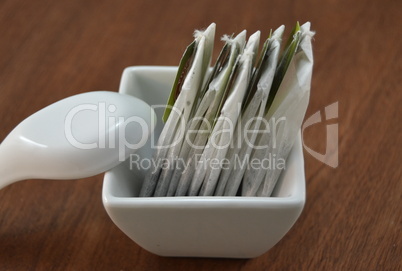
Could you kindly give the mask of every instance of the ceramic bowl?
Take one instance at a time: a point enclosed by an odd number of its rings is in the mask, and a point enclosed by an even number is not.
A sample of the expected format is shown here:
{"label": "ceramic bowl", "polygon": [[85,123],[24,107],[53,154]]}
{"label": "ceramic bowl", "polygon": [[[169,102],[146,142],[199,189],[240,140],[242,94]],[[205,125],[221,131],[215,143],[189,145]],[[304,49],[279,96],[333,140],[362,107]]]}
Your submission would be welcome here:
{"label": "ceramic bowl", "polygon": [[[130,169],[132,163],[128,160],[109,171],[105,174],[103,186],[103,203],[106,210],[112,220],[126,235],[143,248],[155,254],[163,256],[244,258],[257,257],[270,249],[288,232],[299,216],[305,203],[305,183],[304,164],[301,140],[299,136],[287,160],[287,167],[281,175],[272,197],[164,197],[140,198],[138,196],[145,172],[136,168]],[[137,97],[152,105],[165,105],[178,67],[144,66],[126,68],[123,73],[119,92]],[[151,158],[151,145],[147,145],[136,152],[140,158]],[[161,120],[155,130],[155,140],[162,128]],[[163,111],[155,109],[159,121]]]}

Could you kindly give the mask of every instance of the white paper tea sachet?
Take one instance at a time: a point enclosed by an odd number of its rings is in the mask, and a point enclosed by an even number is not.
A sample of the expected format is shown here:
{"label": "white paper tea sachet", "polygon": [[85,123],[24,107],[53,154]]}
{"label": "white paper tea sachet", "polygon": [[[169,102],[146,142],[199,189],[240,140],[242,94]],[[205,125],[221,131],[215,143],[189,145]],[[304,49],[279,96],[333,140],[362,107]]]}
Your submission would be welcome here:
{"label": "white paper tea sachet", "polygon": [[221,170],[220,163],[225,158],[231,142],[236,123],[241,111],[241,106],[246,95],[246,91],[250,81],[259,44],[260,36],[260,32],[258,31],[250,36],[243,53],[239,58],[237,66],[234,72],[234,80],[233,85],[229,86],[227,96],[221,109],[219,118],[217,119],[212,132],[208,140],[207,146],[205,148],[198,163],[189,191],[190,196],[198,195],[207,196],[213,195]]}
{"label": "white paper tea sachet", "polygon": [[[253,66],[257,56],[260,32],[251,35],[245,46],[246,32],[242,32],[234,38],[224,38],[225,43],[212,71],[208,72],[212,54],[215,30],[215,24],[211,24],[205,31],[196,31],[194,40],[187,48],[182,58],[163,119],[166,123],[157,144],[150,169],[145,179],[139,196],[237,196],[240,192],[242,196],[270,196],[282,171],[286,166],[286,160],[300,129],[308,105],[313,62],[311,42],[313,34],[310,30],[310,22],[301,26],[297,23],[281,53],[281,40],[284,30],[284,26],[279,27],[265,42],[256,67]],[[260,161],[259,166],[252,161]]]}
{"label": "white paper tea sachet", "polygon": [[195,171],[197,156],[201,155],[203,151],[213,127],[212,126],[216,117],[219,115],[219,106],[225,91],[236,60],[239,54],[242,53],[245,44],[246,34],[244,30],[233,39],[226,37],[222,38],[226,42],[216,62],[208,83],[208,89],[203,96],[195,114],[189,125],[183,145],[181,149],[179,157],[185,161],[183,166],[176,166],[175,170],[169,185],[168,196],[182,196],[186,195]]}
{"label": "white paper tea sachet", "polygon": [[[255,145],[255,141],[265,112],[268,98],[278,61],[282,36],[284,31],[284,26],[281,26],[267,39],[262,50],[259,62],[254,72],[253,78],[248,91],[248,98],[245,100],[243,112],[237,123],[233,143],[226,156],[229,162],[228,167],[222,169],[218,184],[214,194],[216,196],[235,196],[238,190],[243,177],[244,173],[247,168],[252,149]],[[253,132],[250,135],[245,133],[246,129]]]}
{"label": "white paper tea sachet", "polygon": [[[213,46],[215,31],[215,24],[213,23],[204,31],[195,31],[195,41],[189,46],[184,55],[169,99],[169,103],[175,100],[174,105],[170,113],[170,107],[165,112],[165,121],[168,114],[168,118],[158,140],[157,147],[154,153],[152,166],[146,175],[143,185],[141,189],[140,196],[163,196],[166,192],[169,185],[169,179],[160,178],[162,168],[174,168],[174,156],[179,153],[187,124],[193,111],[193,107],[196,105],[198,96],[203,83],[206,72],[210,64]],[[162,161],[168,162],[168,165],[160,163]],[[180,80],[185,76],[184,81]]]}
{"label": "white paper tea sachet", "polygon": [[[293,37],[286,48],[286,50],[277,69],[276,80],[274,78],[273,88],[278,88],[276,95],[272,96],[272,103],[265,117],[269,121],[271,133],[261,136],[259,146],[268,145],[268,147],[265,151],[265,158],[271,161],[271,168],[267,170],[260,170],[257,175],[252,169],[245,174],[242,193],[243,196],[270,196],[273,190],[281,172],[286,165],[284,163],[292,147],[302,123],[307,107],[309,99],[312,73],[313,63],[313,58],[311,40],[314,33],[310,31],[310,22],[303,24],[299,29],[297,26]],[[253,154],[254,158],[261,159],[261,152],[254,150]],[[295,51],[294,56],[292,56],[292,51]]]}
{"label": "white paper tea sachet", "polygon": [[[295,53],[300,41],[300,27],[298,23],[293,30],[286,44],[278,65],[276,68],[275,73],[269,94],[264,115],[264,121],[267,127],[267,131],[261,132],[257,135],[256,146],[252,151],[250,161],[263,161],[270,153],[270,149],[276,142],[276,136],[275,123],[270,123],[270,121],[274,121],[267,115],[288,67]],[[256,167],[253,166],[248,168],[244,175],[242,188],[252,190],[254,194],[259,188],[263,180],[267,170],[271,170],[270,168]],[[243,189],[242,194],[247,193]]]}

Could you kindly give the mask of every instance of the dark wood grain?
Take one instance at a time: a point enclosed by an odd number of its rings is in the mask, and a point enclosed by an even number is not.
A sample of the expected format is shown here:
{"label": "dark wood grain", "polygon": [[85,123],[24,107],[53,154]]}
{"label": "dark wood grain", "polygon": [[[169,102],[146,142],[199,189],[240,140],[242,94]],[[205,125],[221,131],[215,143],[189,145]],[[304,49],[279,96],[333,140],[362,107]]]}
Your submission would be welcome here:
{"label": "dark wood grain", "polygon": [[[75,0],[63,1],[41,0],[36,1],[2,0],[0,4],[0,134],[1,140],[23,119],[43,107],[62,98],[81,92],[102,89],[117,91],[122,70],[131,65],[176,65],[195,28],[203,28],[213,21],[217,23],[217,36],[246,29],[250,32],[260,29],[265,37],[271,28],[284,24],[290,28],[296,20],[303,22],[309,20],[317,32],[314,43],[315,64],[311,97],[307,117],[335,102],[339,102],[339,119],[331,121],[339,123],[339,166],[334,169],[318,161],[306,152],[307,201],[302,215],[287,235],[270,251],[256,259],[246,260],[165,258],[148,253],[126,237],[110,220],[103,209],[101,198],[102,176],[73,181],[29,180],[14,184],[0,191],[0,270],[279,270],[401,270],[402,246],[402,127],[401,123],[402,111],[402,68],[401,1],[206,1],[137,1]],[[325,152],[325,122],[308,129],[304,136],[305,144],[317,151]],[[220,46],[217,42],[216,53]]]}

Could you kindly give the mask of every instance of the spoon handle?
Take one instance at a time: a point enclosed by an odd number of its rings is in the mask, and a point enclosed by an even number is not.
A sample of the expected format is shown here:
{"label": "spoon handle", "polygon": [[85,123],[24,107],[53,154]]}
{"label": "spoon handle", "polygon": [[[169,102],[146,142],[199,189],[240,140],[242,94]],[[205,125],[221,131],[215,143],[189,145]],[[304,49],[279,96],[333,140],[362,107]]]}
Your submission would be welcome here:
{"label": "spoon handle", "polygon": [[0,190],[9,185],[18,181],[21,181],[17,178],[7,178],[7,175],[5,178],[1,171],[3,169],[0,169]]}
{"label": "spoon handle", "polygon": [[16,161],[18,164],[18,159],[15,159],[15,152],[18,150],[14,150],[14,152],[11,152],[12,150],[3,144],[1,144],[0,147],[0,190],[9,185],[13,183],[25,179],[21,177],[23,176],[18,176],[20,172],[18,170],[18,166],[14,165]]}

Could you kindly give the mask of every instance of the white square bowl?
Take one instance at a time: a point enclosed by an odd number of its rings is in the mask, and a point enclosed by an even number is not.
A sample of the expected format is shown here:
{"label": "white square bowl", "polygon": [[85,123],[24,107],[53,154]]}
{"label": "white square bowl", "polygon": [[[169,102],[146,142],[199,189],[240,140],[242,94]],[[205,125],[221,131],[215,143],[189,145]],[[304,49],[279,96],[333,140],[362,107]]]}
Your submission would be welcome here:
{"label": "white square bowl", "polygon": [[[138,196],[145,172],[137,169],[130,170],[130,164],[129,160],[117,166],[105,174],[103,186],[103,203],[107,212],[115,224],[128,236],[139,245],[152,253],[163,256],[203,257],[248,258],[256,257],[266,252],[278,242],[288,231],[299,217],[305,202],[305,177],[301,138],[299,135],[287,160],[286,170],[282,173],[272,197],[156,197],[146,198]],[[123,73],[119,92],[135,96],[152,105],[165,105],[178,67],[147,66],[127,67]],[[150,158],[152,154],[150,144],[135,152],[142,158]],[[159,122],[155,130],[155,140],[162,129],[161,116],[163,111],[157,112]]]}

